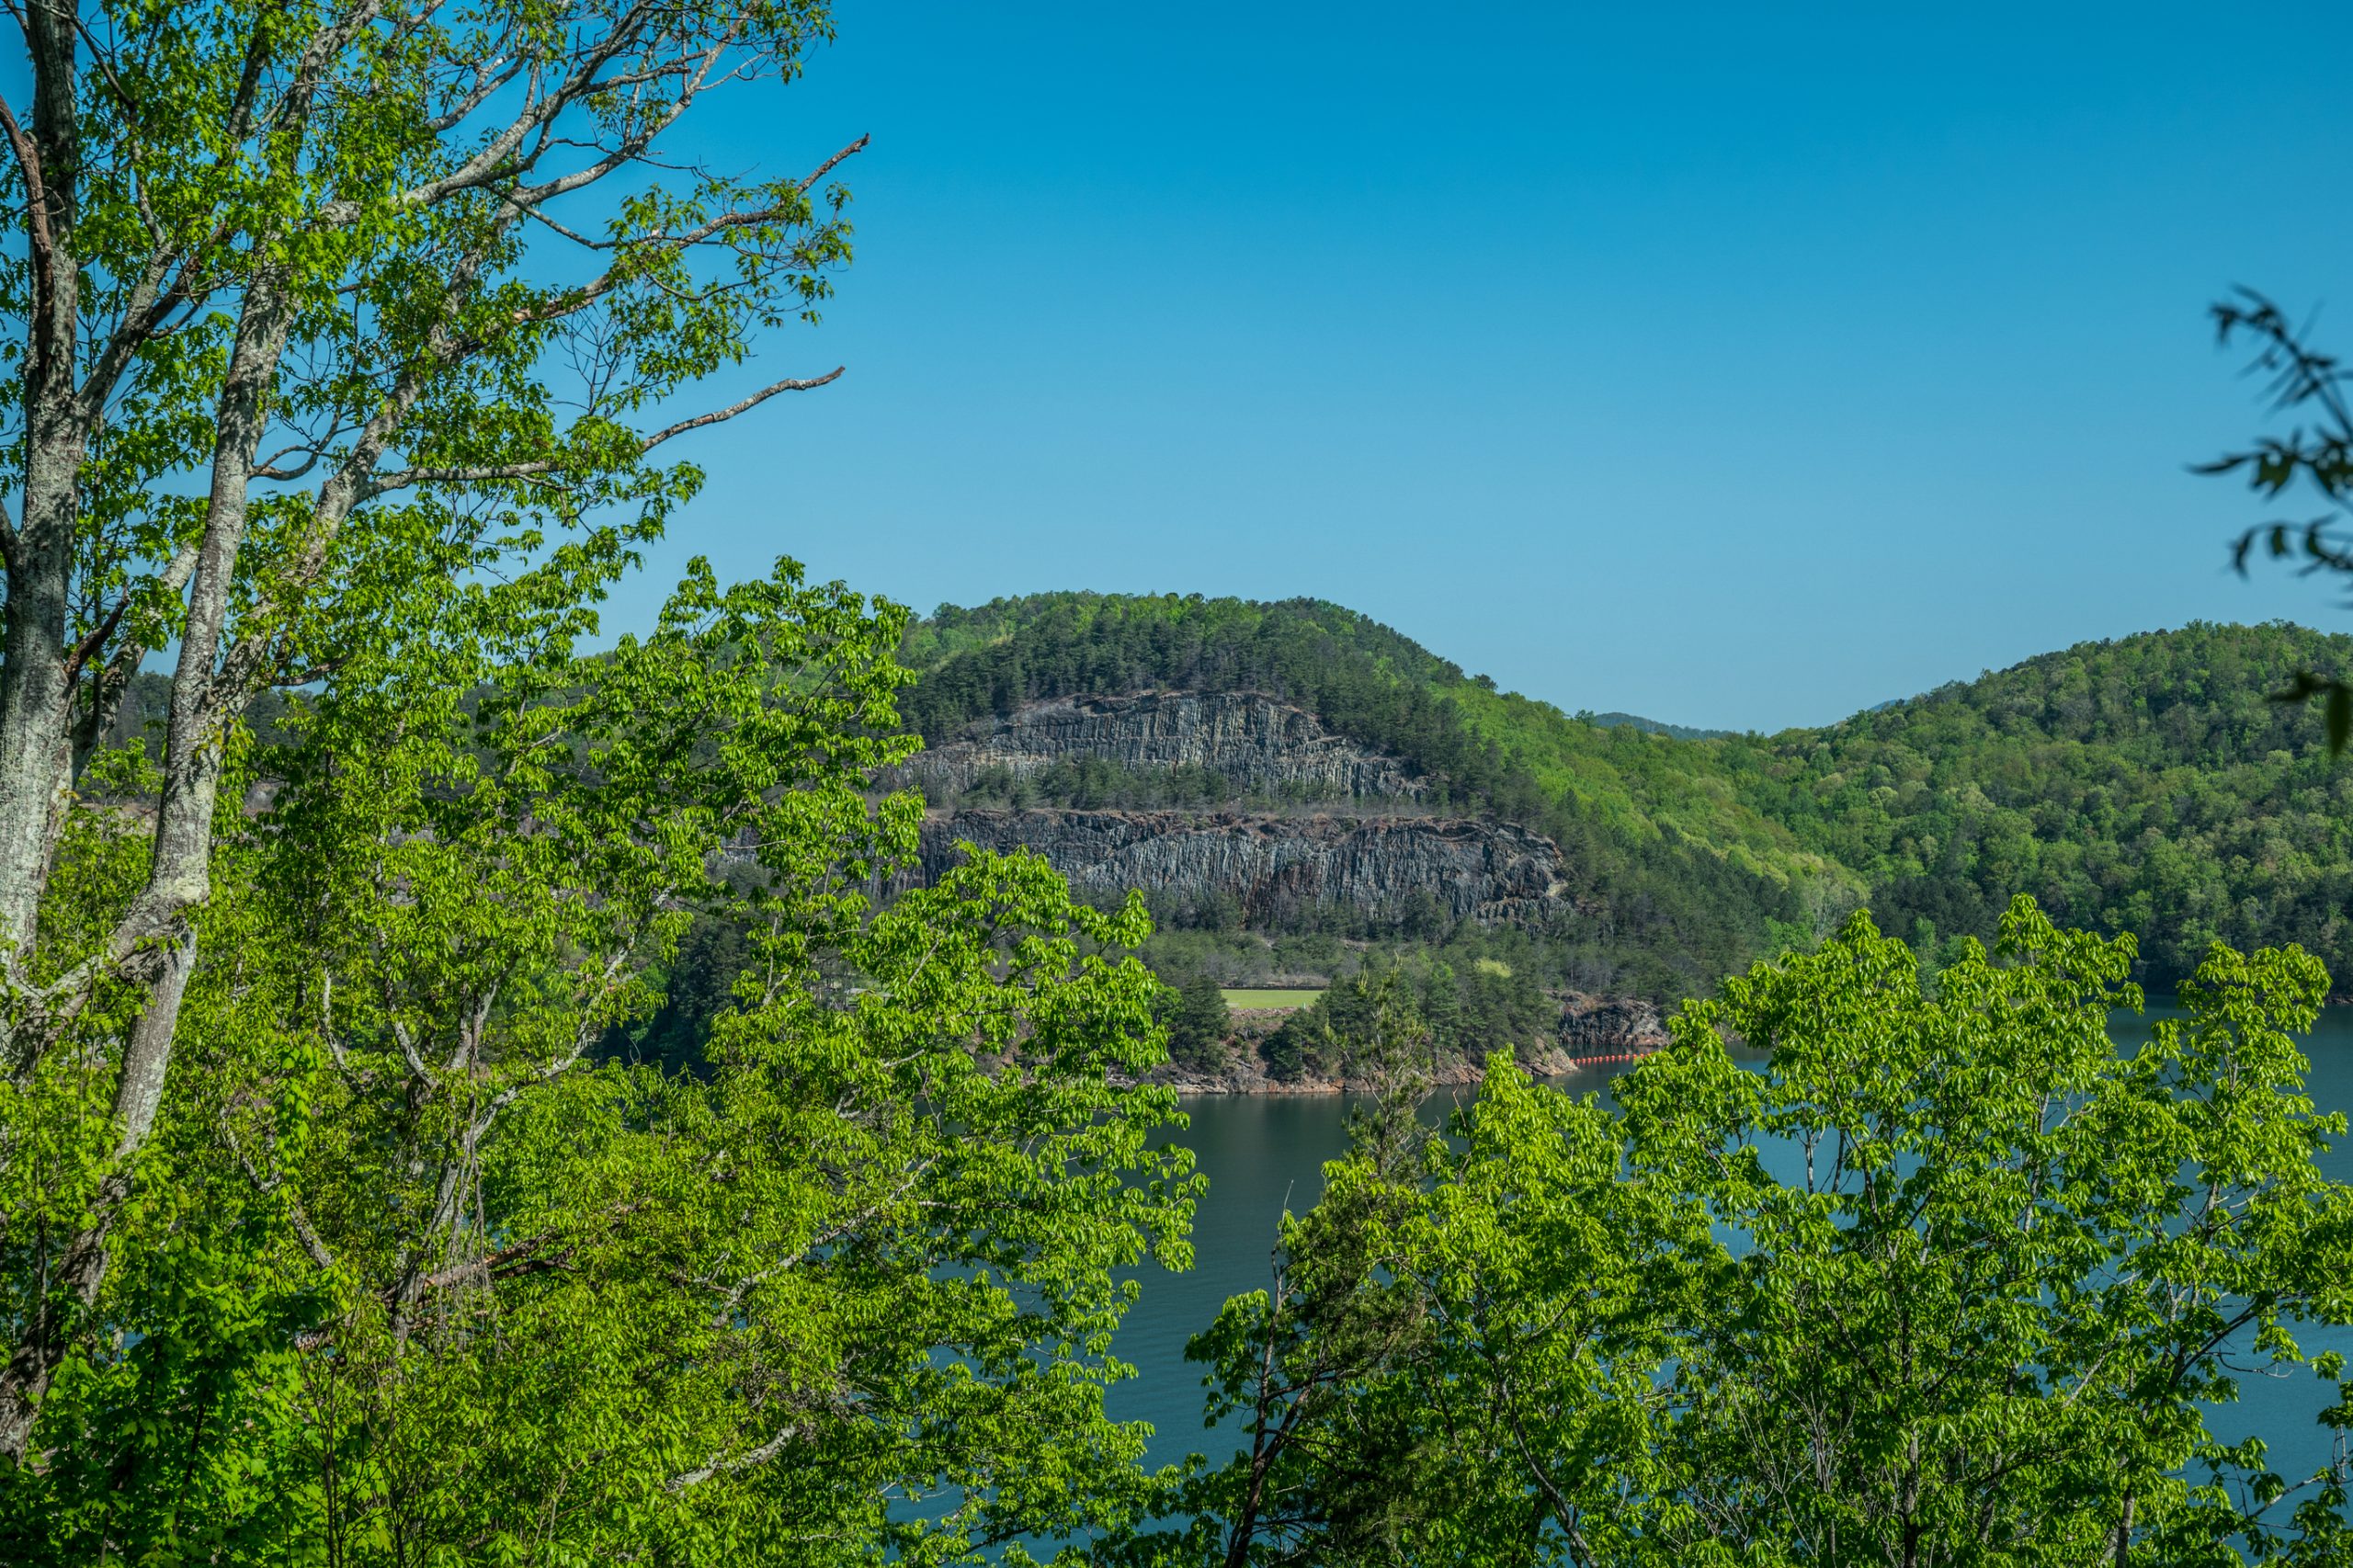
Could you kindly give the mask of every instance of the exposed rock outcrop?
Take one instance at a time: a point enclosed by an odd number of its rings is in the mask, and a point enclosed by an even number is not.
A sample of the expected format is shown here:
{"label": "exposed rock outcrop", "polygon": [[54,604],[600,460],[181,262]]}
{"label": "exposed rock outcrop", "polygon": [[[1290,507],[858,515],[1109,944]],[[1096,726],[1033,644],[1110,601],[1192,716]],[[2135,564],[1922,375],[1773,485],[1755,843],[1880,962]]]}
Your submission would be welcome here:
{"label": "exposed rock outcrop", "polygon": [[[1643,999],[1569,993],[1561,995],[1563,1005],[1558,1037],[1550,1042],[1521,1044],[1515,1052],[1523,1069],[1540,1077],[1565,1077],[1591,1072],[1612,1074],[1670,1042],[1657,1006]],[[1362,1091],[1370,1085],[1344,1076],[1277,1078],[1268,1072],[1264,1042],[1292,1013],[1291,1009],[1234,1009],[1233,1032],[1222,1060],[1212,1065],[1166,1064],[1149,1074],[1150,1081],[1167,1085],[1185,1094],[1213,1095],[1238,1094],[1311,1095]],[[1436,1063],[1426,1075],[1434,1091],[1478,1085],[1484,1076],[1483,1054],[1474,1052]]]}
{"label": "exposed rock outcrop", "polygon": [[1657,1006],[1644,999],[1570,994],[1564,1000],[1560,1032],[1561,1044],[1574,1055],[1634,1053],[1658,1049],[1670,1041]]}
{"label": "exposed rock outcrop", "polygon": [[993,850],[1033,849],[1064,873],[1082,895],[1116,898],[1130,888],[1191,898],[1231,896],[1251,926],[1283,926],[1322,908],[1343,906],[1380,922],[1397,921],[1420,909],[1449,920],[1527,920],[1570,909],[1562,858],[1552,841],[1512,824],[1432,817],[1370,818],[1037,810],[962,812],[925,824],[920,870],[927,881],[953,864],[959,839]]}
{"label": "exposed rock outcrop", "polygon": [[[1045,857],[1084,898],[1112,901],[1138,888],[1188,919],[1216,901],[1251,927],[1280,930],[1343,911],[1373,929],[1416,931],[1463,921],[1529,923],[1592,911],[1568,892],[1568,871],[1553,841],[1512,824],[1430,815],[1440,792],[1397,758],[1330,732],[1313,712],[1261,693],[1157,693],[1046,699],[972,725],[910,760],[891,783],[921,788],[937,808],[923,826],[919,860],[896,885],[934,881],[957,862],[960,840],[996,852],[1026,848]],[[961,809],[951,802],[992,771],[1026,778],[1078,760],[1140,775],[1177,768],[1214,771],[1256,809]],[[1567,994],[1555,1036],[1519,1047],[1520,1064],[1541,1076],[1609,1070],[1666,1041],[1656,1007],[1640,1000]],[[1149,1077],[1193,1094],[1317,1094],[1366,1088],[1346,1078],[1274,1077],[1265,1042],[1289,1011],[1235,1009],[1233,1033],[1217,1061],[1163,1065]],[[1483,1076],[1483,1051],[1430,1064],[1432,1087],[1459,1090]],[[1334,802],[1307,814],[1302,801]]]}
{"label": "exposed rock outcrop", "polygon": [[[1237,1029],[1222,1061],[1212,1066],[1166,1064],[1147,1074],[1147,1081],[1170,1086],[1184,1095],[1316,1095],[1368,1092],[1378,1086],[1371,1080],[1349,1075],[1276,1077],[1268,1070],[1261,1048],[1268,1028],[1237,1012]],[[1523,1045],[1515,1052],[1520,1067],[1540,1078],[1571,1077],[1594,1065],[1556,1044]],[[1481,1084],[1486,1072],[1483,1055],[1449,1057],[1422,1069],[1420,1078],[1433,1093],[1463,1089]],[[1607,1060],[1613,1063],[1629,1059],[1614,1055]]]}
{"label": "exposed rock outcrop", "polygon": [[1294,792],[1323,799],[1419,800],[1429,784],[1393,757],[1371,751],[1327,730],[1314,714],[1270,697],[1250,693],[1156,693],[1133,696],[1068,698],[1028,704],[1004,719],[982,722],[912,759],[901,773],[912,784],[961,791],[983,772],[999,767],[1021,778],[1075,758],[1103,759],[1137,771],[1188,767],[1218,772],[1246,794],[1273,796]]}

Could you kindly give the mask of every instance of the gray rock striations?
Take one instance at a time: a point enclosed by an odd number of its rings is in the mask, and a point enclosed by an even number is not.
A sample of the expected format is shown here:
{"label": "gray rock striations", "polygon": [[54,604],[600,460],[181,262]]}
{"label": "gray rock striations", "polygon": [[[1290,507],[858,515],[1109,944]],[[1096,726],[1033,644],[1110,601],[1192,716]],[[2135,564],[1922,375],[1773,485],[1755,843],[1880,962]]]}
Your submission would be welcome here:
{"label": "gray rock striations", "polygon": [[915,757],[902,772],[907,783],[961,792],[983,772],[1000,768],[1021,778],[1077,758],[1100,759],[1137,771],[1188,767],[1218,772],[1246,795],[1302,795],[1320,799],[1414,801],[1427,793],[1428,784],[1393,757],[1371,752],[1327,730],[1314,714],[1270,697],[1251,693],[1150,693],[1133,696],[1074,698],[1028,704],[1006,717],[969,726],[963,733]]}
{"label": "gray rock striations", "polygon": [[921,871],[926,881],[954,862],[959,839],[998,852],[1025,846],[1044,856],[1089,898],[1118,897],[1131,886],[1151,894],[1231,897],[1251,926],[1280,926],[1336,905],[1381,923],[1424,910],[1450,920],[1526,921],[1571,908],[1560,853],[1552,841],[1513,824],[1421,816],[1373,818],[1046,809],[1025,811],[963,811],[925,824]]}
{"label": "gray rock striations", "polygon": [[1261,693],[1163,693],[1044,700],[967,728],[961,735],[910,760],[895,782],[918,786],[936,801],[950,800],[993,769],[1030,777],[1062,763],[1090,759],[1137,774],[1185,767],[1216,772],[1246,796],[1320,800],[1338,808],[1334,814],[1231,810],[962,809],[933,813],[924,831],[919,878],[928,881],[951,863],[960,839],[999,852],[1026,847],[1044,856],[1088,898],[1116,898],[1131,888],[1187,901],[1230,900],[1248,925],[1278,928],[1338,908],[1377,925],[1413,920],[1530,921],[1570,908],[1561,855],[1551,840],[1512,824],[1422,814],[1431,786],[1399,759],[1335,734],[1312,712]]}
{"label": "gray rock striations", "polygon": [[[1034,850],[1067,876],[1081,897],[1109,902],[1136,888],[1165,907],[1202,909],[1211,903],[1260,930],[1319,924],[1336,911],[1369,929],[1437,929],[1459,922],[1548,924],[1593,912],[1569,892],[1569,872],[1554,842],[1514,824],[1431,814],[1439,792],[1400,760],[1332,733],[1311,712],[1263,694],[1163,693],[1044,700],[975,725],[909,762],[892,783],[921,788],[935,805],[922,830],[920,858],[897,885],[933,881],[957,861],[962,841],[991,851]],[[993,771],[1027,778],[1082,760],[1140,775],[1184,767],[1218,773],[1246,801],[1290,801],[1289,807],[1122,810],[953,805]],[[1549,1075],[1623,1061],[1665,1041],[1656,1009],[1638,1000],[1566,994],[1556,1039],[1521,1050],[1522,1065]],[[1224,1060],[1215,1067],[1165,1065],[1152,1076],[1188,1093],[1318,1093],[1349,1087],[1343,1079],[1275,1078],[1260,1045],[1282,1015],[1237,1013]],[[1482,1064],[1469,1056],[1438,1069],[1443,1084],[1474,1083]]]}
{"label": "gray rock striations", "polygon": [[1563,1000],[1560,1039],[1564,1049],[1583,1056],[1617,1052],[1636,1053],[1659,1049],[1669,1043],[1670,1037],[1658,1007],[1648,1000],[1571,993]]}

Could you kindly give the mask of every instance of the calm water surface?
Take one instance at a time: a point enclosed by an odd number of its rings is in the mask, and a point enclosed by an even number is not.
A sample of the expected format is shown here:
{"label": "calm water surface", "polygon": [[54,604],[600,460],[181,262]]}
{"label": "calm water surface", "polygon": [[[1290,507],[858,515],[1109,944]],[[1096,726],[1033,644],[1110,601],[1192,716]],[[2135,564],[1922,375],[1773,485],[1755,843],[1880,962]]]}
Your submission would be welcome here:
{"label": "calm water surface", "polygon": [[[1196,1215],[1194,1267],[1185,1275],[1147,1268],[1142,1276],[1143,1293],[1119,1335],[1117,1353],[1138,1367],[1139,1377],[1110,1391],[1107,1403],[1113,1417],[1153,1423],[1152,1463],[1174,1462],[1197,1450],[1220,1459],[1234,1446],[1235,1432],[1204,1430],[1202,1368],[1183,1358],[1186,1340],[1208,1326],[1228,1296],[1268,1286],[1277,1222],[1286,1205],[1302,1211],[1321,1194],[1321,1166],[1344,1148],[1348,1102],[1336,1095],[1305,1096],[1196,1096],[1184,1101],[1191,1127],[1164,1139],[1189,1144],[1211,1187]],[[2259,1435],[2269,1444],[2274,1466],[2290,1476],[2311,1471],[2328,1458],[2328,1437],[2313,1419],[2326,1403],[2325,1387],[2306,1369],[2290,1378],[2244,1377],[2239,1404],[2209,1413],[2209,1429],[2228,1439]],[[2307,1086],[2320,1110],[2353,1112],[2353,1007],[2329,1008],[2304,1046],[2313,1064]],[[2307,1353],[2335,1348],[2353,1358],[2353,1331],[2308,1327],[2298,1337]],[[2347,1138],[2319,1160],[2331,1180],[2353,1183],[2353,1138]],[[1424,1119],[1439,1123],[1465,1090],[1442,1092],[1424,1108]],[[2120,1016],[2115,1032],[2121,1041],[2139,1039],[2145,1022]],[[1576,1093],[1607,1088],[1598,1073],[1562,1083]],[[2150,1018],[2172,1013],[2152,1006]]]}

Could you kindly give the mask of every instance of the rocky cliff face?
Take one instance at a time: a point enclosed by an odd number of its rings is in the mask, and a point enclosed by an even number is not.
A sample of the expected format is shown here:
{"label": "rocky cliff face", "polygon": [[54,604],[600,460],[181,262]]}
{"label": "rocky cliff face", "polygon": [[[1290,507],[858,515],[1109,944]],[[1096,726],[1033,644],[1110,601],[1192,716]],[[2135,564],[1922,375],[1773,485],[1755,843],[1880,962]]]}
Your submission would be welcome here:
{"label": "rocky cliff face", "polygon": [[1220,893],[1236,899],[1249,925],[1281,926],[1320,907],[1343,906],[1380,923],[1422,908],[1449,919],[1520,920],[1570,908],[1559,850],[1550,840],[1509,824],[1427,817],[1354,818],[1041,810],[961,812],[926,823],[922,840],[922,875],[927,881],[954,862],[958,839],[1000,852],[1026,846],[1044,856],[1086,896],[1117,897],[1131,887],[1195,898]]}
{"label": "rocky cliff face", "polygon": [[1636,1053],[1659,1049],[1669,1043],[1670,1037],[1657,1006],[1644,999],[1572,994],[1564,999],[1560,1036],[1563,1048],[1579,1054]]}
{"label": "rocky cliff face", "polygon": [[1394,758],[1368,751],[1328,731],[1312,712],[1257,694],[1157,693],[1136,696],[1076,698],[1029,704],[1005,719],[984,722],[916,756],[903,770],[907,783],[961,791],[986,769],[1004,768],[1017,777],[1040,772],[1057,763],[1080,757],[1103,759],[1137,771],[1188,767],[1219,772],[1247,794],[1269,796],[1300,791],[1317,798],[1418,800],[1429,786]]}

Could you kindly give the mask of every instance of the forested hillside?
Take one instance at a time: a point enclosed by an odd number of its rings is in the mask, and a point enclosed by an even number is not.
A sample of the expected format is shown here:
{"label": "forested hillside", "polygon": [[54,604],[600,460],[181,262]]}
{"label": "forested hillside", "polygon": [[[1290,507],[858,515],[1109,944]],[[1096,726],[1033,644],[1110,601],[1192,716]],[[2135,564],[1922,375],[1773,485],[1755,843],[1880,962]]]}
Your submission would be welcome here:
{"label": "forested hillside", "polygon": [[1858,894],[1844,872],[1733,795],[1712,752],[1628,726],[1606,727],[1572,719],[1552,707],[1506,696],[1388,627],[1330,603],[1052,594],[939,611],[910,629],[902,655],[923,675],[903,703],[911,728],[938,743],[969,722],[1043,699],[1165,689],[1266,692],[1310,709],[1330,728],[1397,756],[1433,779],[1433,807],[1491,814],[1538,830],[1561,845],[1579,899],[1601,912],[1552,945],[1542,968],[1564,982],[1666,997],[1692,993],[1756,953],[1813,929],[1813,912],[1849,905]]}
{"label": "forested hillside", "polygon": [[2296,940],[2323,958],[2340,985],[2353,983],[2353,765],[2329,756],[2317,713],[2270,699],[2302,669],[2337,672],[2353,663],[2353,640],[2291,626],[2193,626],[2079,646],[1815,731],[1723,742],[1718,749],[1744,801],[1813,848],[1865,875],[1882,924],[1925,946],[1990,930],[2012,892],[2029,892],[2061,922],[2138,935],[2148,972],[2166,980],[2189,971],[2215,937],[2244,947]]}
{"label": "forested hillside", "polygon": [[2353,974],[2353,774],[2327,755],[2315,716],[2270,699],[2300,669],[2336,670],[2353,663],[2353,641],[2291,626],[2192,627],[2075,647],[1815,730],[1688,739],[1503,692],[1389,628],[1330,603],[1052,594],[940,610],[909,629],[903,654],[923,676],[905,703],[911,726],[931,738],[1039,699],[1165,689],[1268,692],[1310,709],[1333,728],[1430,775],[1440,803],[1530,826],[1556,839],[1597,918],[1558,944],[1549,969],[1585,983],[1661,995],[1697,990],[1760,952],[1816,939],[1859,902],[1934,957],[1963,935],[1987,935],[2013,892],[2030,892],[2061,920],[2139,936],[2149,978],[2168,981],[2193,968],[2208,941],[2303,943],[2341,976]]}

